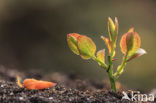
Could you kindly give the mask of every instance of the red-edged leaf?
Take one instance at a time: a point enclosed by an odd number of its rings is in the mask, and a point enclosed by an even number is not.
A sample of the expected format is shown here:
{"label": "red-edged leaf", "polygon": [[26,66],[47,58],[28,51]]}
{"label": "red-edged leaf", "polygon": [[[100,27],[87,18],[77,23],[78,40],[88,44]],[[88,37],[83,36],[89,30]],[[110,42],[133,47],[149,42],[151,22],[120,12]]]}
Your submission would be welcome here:
{"label": "red-edged leaf", "polygon": [[80,35],[77,39],[77,44],[80,54],[80,56],[84,59],[90,59],[90,58],[95,56],[96,48],[96,46],[92,40],[92,39],[84,35]]}
{"label": "red-edged leaf", "polygon": [[67,35],[67,40],[69,48],[76,54],[79,55],[80,54],[78,49],[77,46],[77,39],[80,35],[76,33],[71,33]]}
{"label": "red-edged leaf", "polygon": [[128,32],[122,36],[120,43],[121,50],[123,53],[124,54],[128,54],[128,56],[132,55],[133,54],[140,48],[141,42],[139,35],[135,32]]}
{"label": "red-edged leaf", "polygon": [[104,41],[108,49],[110,55],[112,53],[112,56],[116,55],[115,54],[115,50],[113,54],[112,52],[113,50],[113,45],[111,41],[107,38],[103,36],[100,37],[104,40]]}
{"label": "red-edged leaf", "polygon": [[99,50],[96,55],[97,56],[97,60],[98,59],[103,63],[105,63],[105,50],[103,49],[104,50]]}

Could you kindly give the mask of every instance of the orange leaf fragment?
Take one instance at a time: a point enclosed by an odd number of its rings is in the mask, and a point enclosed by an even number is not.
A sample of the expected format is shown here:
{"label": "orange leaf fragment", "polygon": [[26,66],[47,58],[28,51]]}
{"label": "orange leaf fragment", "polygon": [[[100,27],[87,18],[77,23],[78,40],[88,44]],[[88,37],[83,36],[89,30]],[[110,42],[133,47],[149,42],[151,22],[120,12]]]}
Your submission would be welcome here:
{"label": "orange leaf fragment", "polygon": [[48,88],[53,87],[57,84],[56,83],[45,81],[38,80],[34,79],[26,79],[23,81],[23,85],[20,83],[19,76],[17,76],[17,84],[21,87],[28,88],[26,89],[33,90],[39,90]]}

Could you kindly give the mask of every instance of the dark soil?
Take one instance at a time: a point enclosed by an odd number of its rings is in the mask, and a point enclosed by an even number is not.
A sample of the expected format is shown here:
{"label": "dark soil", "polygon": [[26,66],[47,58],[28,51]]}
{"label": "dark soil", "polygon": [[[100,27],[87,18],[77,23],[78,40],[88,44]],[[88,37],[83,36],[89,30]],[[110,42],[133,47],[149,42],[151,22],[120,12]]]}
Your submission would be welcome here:
{"label": "dark soil", "polygon": [[0,67],[0,78],[2,79],[0,82],[0,103],[131,103],[131,102],[127,100],[123,100],[121,101],[122,96],[121,92],[115,93],[109,89],[107,83],[103,82],[104,81],[79,80],[73,75],[67,75],[69,76],[61,75],[58,73],[53,74],[53,76],[44,76],[39,73],[20,73],[20,74],[24,75],[21,77],[32,77],[36,79],[48,80],[57,82],[57,85],[54,87],[48,89],[40,90],[29,90],[25,88],[20,88],[16,83],[16,75],[19,74],[19,72],[15,70],[9,70],[2,67]]}

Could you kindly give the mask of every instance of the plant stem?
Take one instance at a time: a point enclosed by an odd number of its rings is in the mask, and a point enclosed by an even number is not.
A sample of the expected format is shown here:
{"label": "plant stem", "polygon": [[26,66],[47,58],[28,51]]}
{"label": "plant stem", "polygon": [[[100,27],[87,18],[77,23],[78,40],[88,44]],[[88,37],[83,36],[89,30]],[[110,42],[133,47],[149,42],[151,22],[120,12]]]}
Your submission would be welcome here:
{"label": "plant stem", "polygon": [[91,58],[94,60],[100,64],[101,64],[102,67],[107,70],[108,68],[108,66],[104,63],[102,62],[94,56],[94,57]]}
{"label": "plant stem", "polygon": [[124,70],[124,68],[126,65],[127,59],[127,55],[125,55],[123,59],[122,63],[117,69],[116,73],[113,75],[117,78],[121,75]]}
{"label": "plant stem", "polygon": [[116,80],[114,76],[110,76],[109,74],[109,77],[111,88],[114,92],[117,92],[116,85]]}
{"label": "plant stem", "polygon": [[113,56],[108,56],[108,64],[109,62],[108,71],[107,70],[110,82],[111,88],[114,92],[117,92],[116,85],[116,78],[114,77],[113,70],[112,57]]}

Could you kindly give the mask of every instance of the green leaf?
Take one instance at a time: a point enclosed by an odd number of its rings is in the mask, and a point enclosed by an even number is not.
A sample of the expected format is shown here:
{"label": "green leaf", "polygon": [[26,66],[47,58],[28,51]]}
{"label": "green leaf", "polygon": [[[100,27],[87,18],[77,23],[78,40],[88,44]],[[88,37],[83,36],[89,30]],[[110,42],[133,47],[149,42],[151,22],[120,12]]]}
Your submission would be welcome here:
{"label": "green leaf", "polygon": [[99,60],[103,63],[105,64],[105,50],[103,49],[104,50],[99,50],[96,55],[98,60]]}
{"label": "green leaf", "polygon": [[118,24],[119,26],[117,17],[115,17],[115,26],[114,37],[114,41],[112,42],[116,43],[117,38],[118,34]]}
{"label": "green leaf", "polygon": [[113,21],[109,16],[108,21],[108,31],[111,42],[112,40],[113,46],[116,42],[118,33],[118,20],[115,16],[115,24]]}
{"label": "green leaf", "polygon": [[108,19],[108,31],[111,42],[113,39],[115,29],[115,25],[113,21],[109,16]]}
{"label": "green leaf", "polygon": [[143,55],[147,53],[144,49],[140,48],[132,55],[132,56],[128,58],[127,62],[132,60],[133,59]]}
{"label": "green leaf", "polygon": [[96,48],[96,46],[92,40],[92,39],[84,35],[79,35],[81,36],[78,36],[77,40],[77,44],[80,54],[80,56],[84,59],[89,59],[95,56]]}
{"label": "green leaf", "polygon": [[[103,39],[107,47],[108,48],[109,54],[112,54],[112,56],[115,56],[115,51],[113,52],[113,45],[112,42],[107,38],[103,36],[100,37]],[[112,53],[113,52],[113,53]]]}
{"label": "green leaf", "polygon": [[80,55],[77,45],[77,39],[80,35],[76,33],[71,33],[67,35],[67,41],[68,45],[71,50],[72,51],[74,51],[72,52],[78,55]]}
{"label": "green leaf", "polygon": [[135,32],[128,32],[122,36],[120,43],[121,50],[123,53],[124,54],[130,56],[136,52],[140,47],[141,43],[140,36]]}

